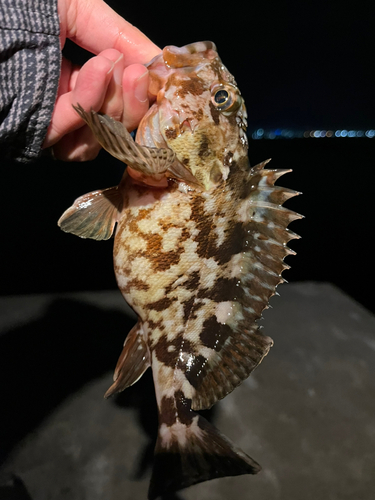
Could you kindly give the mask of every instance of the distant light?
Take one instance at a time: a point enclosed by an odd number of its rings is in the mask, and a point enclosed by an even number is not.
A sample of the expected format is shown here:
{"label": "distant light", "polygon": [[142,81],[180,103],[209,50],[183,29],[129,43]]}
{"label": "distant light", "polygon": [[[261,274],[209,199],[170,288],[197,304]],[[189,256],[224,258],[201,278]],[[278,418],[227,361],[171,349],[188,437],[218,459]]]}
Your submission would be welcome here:
{"label": "distant light", "polygon": [[375,137],[375,129],[361,130],[345,130],[347,129],[339,130],[309,130],[301,131],[303,130],[285,128],[269,129],[258,128],[251,132],[251,138],[255,140],[264,139],[274,139],[313,138],[330,138],[334,137],[339,138],[343,137],[352,138],[362,137],[373,138]]}

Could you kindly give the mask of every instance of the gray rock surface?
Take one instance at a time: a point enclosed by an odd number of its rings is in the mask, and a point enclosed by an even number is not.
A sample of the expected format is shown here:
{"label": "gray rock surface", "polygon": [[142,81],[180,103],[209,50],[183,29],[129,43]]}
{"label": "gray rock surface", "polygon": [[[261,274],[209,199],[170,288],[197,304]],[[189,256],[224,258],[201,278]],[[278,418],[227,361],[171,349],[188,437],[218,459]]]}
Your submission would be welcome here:
{"label": "gray rock surface", "polygon": [[[134,386],[118,396],[106,401],[102,396],[111,383],[112,374],[124,337],[134,321],[134,316],[117,291],[45,296],[0,298],[0,368],[2,372],[2,402],[0,434],[3,464],[0,475],[0,498],[43,500],[109,500],[146,499],[157,426],[157,416],[151,376],[149,372]],[[259,475],[219,479],[197,485],[164,498],[186,500],[219,500],[239,498],[243,500],[347,500],[369,500],[375,498],[375,317],[330,284],[298,283],[280,287],[281,296],[271,300],[272,308],[264,313],[264,332],[274,339],[275,344],[262,364],[249,379],[205,415],[225,434],[264,467]]]}

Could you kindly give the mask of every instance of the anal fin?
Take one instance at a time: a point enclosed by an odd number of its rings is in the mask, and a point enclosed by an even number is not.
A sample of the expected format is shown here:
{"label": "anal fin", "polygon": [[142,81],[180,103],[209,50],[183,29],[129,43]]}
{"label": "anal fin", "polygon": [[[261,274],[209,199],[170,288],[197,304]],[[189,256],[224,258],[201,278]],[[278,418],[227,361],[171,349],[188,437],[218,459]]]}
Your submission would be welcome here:
{"label": "anal fin", "polygon": [[137,382],[150,365],[148,348],[143,337],[143,331],[141,323],[138,322],[129,333],[125,341],[123,349],[116,366],[113,379],[115,381],[105,394],[105,399],[118,392],[120,392]]}

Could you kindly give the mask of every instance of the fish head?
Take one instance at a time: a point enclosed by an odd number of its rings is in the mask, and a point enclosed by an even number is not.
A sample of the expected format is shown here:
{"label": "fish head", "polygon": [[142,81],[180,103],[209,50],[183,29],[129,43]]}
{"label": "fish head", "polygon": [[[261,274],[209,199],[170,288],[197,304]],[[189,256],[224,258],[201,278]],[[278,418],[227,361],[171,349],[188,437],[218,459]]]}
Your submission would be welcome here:
{"label": "fish head", "polygon": [[[232,161],[247,155],[246,112],[244,102],[234,78],[223,64],[217,52],[215,44],[211,42],[198,42],[182,47],[168,46],[148,64],[150,81],[149,92],[156,100],[142,120],[138,128],[136,142],[149,147],[167,147],[175,151],[176,161],[170,171],[172,177],[194,182],[202,189],[207,191],[217,186],[228,177]],[[186,177],[185,172],[191,174]]]}

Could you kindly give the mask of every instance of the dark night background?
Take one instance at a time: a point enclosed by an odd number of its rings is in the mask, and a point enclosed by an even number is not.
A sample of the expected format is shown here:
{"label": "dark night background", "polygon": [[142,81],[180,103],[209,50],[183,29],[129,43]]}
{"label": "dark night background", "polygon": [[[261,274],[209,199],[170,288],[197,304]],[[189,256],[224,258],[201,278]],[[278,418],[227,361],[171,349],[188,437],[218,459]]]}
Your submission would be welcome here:
{"label": "dark night background", "polygon": [[[252,165],[272,157],[271,167],[294,170],[280,179],[279,184],[300,191],[304,194],[288,201],[286,206],[304,215],[305,219],[293,223],[290,228],[303,238],[290,244],[298,255],[287,259],[292,268],[283,275],[290,282],[309,280],[334,284],[371,311],[375,312],[373,285],[375,279],[373,234],[374,230],[375,137],[251,140],[251,134],[256,129],[331,130],[375,130],[375,107],[374,34],[375,4],[307,1],[259,2],[161,2],[150,8],[151,3],[108,0],[111,6],[161,47],[171,44],[179,46],[199,40],[214,40],[224,63],[235,77],[245,99],[248,113],[249,157]],[[1,202],[1,244],[0,296],[27,295],[26,303],[32,303],[32,294],[91,290],[117,289],[112,262],[112,241],[102,242],[81,239],[62,232],[57,226],[57,220],[78,196],[93,190],[117,185],[123,173],[123,165],[103,150],[95,161],[83,163],[66,163],[43,158],[35,164],[19,165],[2,163]],[[108,375],[115,365],[125,334],[131,326],[132,319],[117,311],[107,311],[78,300],[60,296],[53,299],[41,316],[6,332],[0,343],[0,365],[3,370],[0,465],[17,444],[30,434],[71,395],[84,388],[86,383]],[[156,435],[156,411],[150,371],[139,383],[110,404],[134,408],[149,443],[145,457],[151,464],[153,443]],[[335,378],[329,370],[320,375],[331,399],[348,385],[352,411],[361,416],[362,406],[356,406],[359,397],[367,403],[371,390],[359,392],[356,385],[350,386],[344,367],[362,373],[361,353],[356,364],[356,352],[368,348],[356,342],[357,351],[351,352],[352,343],[341,341],[342,369]],[[31,499],[27,492],[5,497],[8,491],[26,487],[18,477],[3,485],[0,475],[0,498]],[[81,65],[90,55],[67,41],[64,54]],[[299,346],[307,350],[305,365],[310,366],[310,330],[298,327]],[[315,426],[329,429],[330,412],[325,420],[319,419],[325,408],[310,412],[309,401],[307,407]],[[322,327],[318,333],[325,339],[313,353],[326,353],[328,331]],[[347,321],[339,308],[333,308],[334,324]],[[341,426],[334,421],[333,434],[343,444],[348,436],[336,432]],[[101,435],[109,425],[103,421],[91,435]],[[101,395],[94,396],[92,410],[97,416]],[[299,400],[300,418],[304,419],[306,399]],[[274,351],[286,359],[292,350],[287,342],[287,351]],[[280,400],[272,396],[276,406],[268,409],[277,415]],[[310,321],[300,309],[301,325]],[[353,458],[344,446],[342,452],[349,461]],[[280,397],[289,392],[281,382]],[[327,450],[336,443],[327,439]],[[10,311],[17,320],[20,311]],[[274,379],[283,380],[284,371]],[[300,365],[298,378],[304,373]],[[283,295],[284,285],[277,290]]]}
{"label": "dark night background", "polygon": [[[375,6],[355,3],[349,8],[341,2],[260,2],[223,4],[208,2],[202,4],[178,3],[153,10],[144,2],[109,1],[111,6],[161,47],[170,44],[181,45],[200,40],[214,40],[224,63],[235,76],[246,102],[249,116],[249,133],[259,127],[268,128],[286,127],[303,130],[320,129],[375,129],[375,117],[373,51],[374,43],[373,26]],[[303,195],[290,201],[287,206],[305,215],[306,219],[294,223],[290,228],[302,235],[302,240],[290,244],[299,254],[289,260],[293,269],[284,273],[287,281],[312,280],[332,282],[370,309],[375,312],[372,287],[374,278],[372,233],[374,228],[372,202],[375,179],[374,153],[375,139],[359,138],[250,140],[249,153],[251,165],[272,156],[272,168],[291,168],[294,172],[280,179],[279,184],[301,191]],[[61,214],[80,194],[117,184],[122,174],[122,165],[103,151],[95,161],[83,164],[55,162],[45,159],[27,166],[2,165],[1,202],[2,211],[1,294],[5,295],[80,290],[116,288],[112,264],[112,243],[88,241],[63,233],[55,224]],[[68,42],[64,53],[75,62],[83,62],[88,55]]]}

